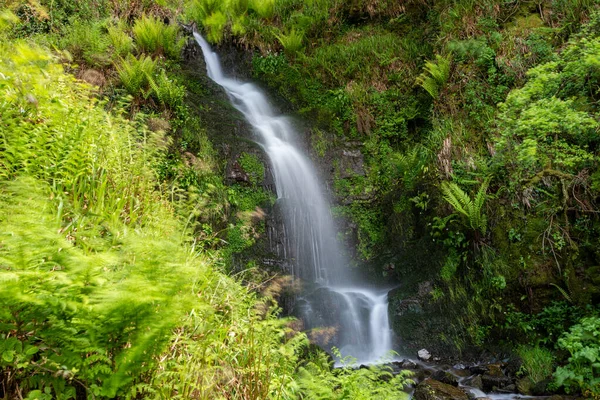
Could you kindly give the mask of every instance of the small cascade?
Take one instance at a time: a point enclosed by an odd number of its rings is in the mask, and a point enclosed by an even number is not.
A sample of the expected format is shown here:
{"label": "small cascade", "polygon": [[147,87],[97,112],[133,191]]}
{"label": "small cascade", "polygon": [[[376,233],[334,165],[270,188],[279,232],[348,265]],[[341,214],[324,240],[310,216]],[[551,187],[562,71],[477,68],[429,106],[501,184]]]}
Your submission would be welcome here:
{"label": "small cascade", "polygon": [[327,348],[338,347],[342,356],[351,356],[361,363],[372,363],[386,357],[392,348],[391,331],[388,319],[387,291],[374,291],[363,287],[353,274],[336,239],[336,234],[330,212],[330,206],[321,189],[322,185],[311,162],[295,143],[295,132],[289,119],[276,113],[261,90],[252,83],[239,81],[224,74],[217,55],[201,35],[194,33],[194,37],[202,49],[206,63],[208,76],[225,90],[233,106],[240,111],[258,134],[260,144],[269,158],[274,176],[277,195],[275,209],[281,212],[285,241],[276,247],[280,256],[290,261],[292,274],[306,284],[302,294],[297,300],[296,315],[304,320],[305,329],[334,328],[327,343],[321,343]]}

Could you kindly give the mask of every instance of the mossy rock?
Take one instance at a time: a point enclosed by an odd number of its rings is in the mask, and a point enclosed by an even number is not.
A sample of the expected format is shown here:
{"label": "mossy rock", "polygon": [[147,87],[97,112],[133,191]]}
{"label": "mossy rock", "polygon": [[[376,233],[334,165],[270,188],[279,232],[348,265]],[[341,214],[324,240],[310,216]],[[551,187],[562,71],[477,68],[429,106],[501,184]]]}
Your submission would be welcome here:
{"label": "mossy rock", "polygon": [[454,386],[450,385],[428,378],[419,384],[416,389],[413,396],[415,400],[468,400],[467,394],[462,390]]}

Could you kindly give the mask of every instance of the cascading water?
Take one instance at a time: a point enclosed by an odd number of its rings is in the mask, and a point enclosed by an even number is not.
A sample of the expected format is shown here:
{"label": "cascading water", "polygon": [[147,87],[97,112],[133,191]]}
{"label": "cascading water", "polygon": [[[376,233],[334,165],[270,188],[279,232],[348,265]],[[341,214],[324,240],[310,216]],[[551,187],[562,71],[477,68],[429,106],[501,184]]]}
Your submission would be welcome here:
{"label": "cascading water", "polygon": [[328,202],[321,191],[321,185],[311,163],[294,144],[294,131],[288,119],[275,113],[262,92],[253,84],[225,77],[217,55],[201,35],[194,33],[194,37],[202,49],[206,63],[208,76],[224,89],[234,107],[240,111],[260,136],[260,142],[271,162],[278,197],[277,202],[283,212],[286,242],[281,246],[280,255],[292,261],[292,274],[306,282],[311,283],[298,300],[298,313],[307,328],[334,327],[329,345],[338,347],[342,356],[350,355],[362,363],[375,362],[387,356],[392,347],[392,343],[387,310],[387,291],[378,292],[360,287],[352,274],[337,242]]}

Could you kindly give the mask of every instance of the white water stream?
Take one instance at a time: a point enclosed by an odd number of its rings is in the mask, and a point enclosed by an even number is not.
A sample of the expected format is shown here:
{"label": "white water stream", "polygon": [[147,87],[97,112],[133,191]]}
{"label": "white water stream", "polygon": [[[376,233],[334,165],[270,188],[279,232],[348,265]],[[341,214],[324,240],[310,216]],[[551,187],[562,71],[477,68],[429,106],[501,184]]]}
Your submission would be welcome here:
{"label": "white water stream", "polygon": [[379,292],[368,289],[353,276],[336,239],[336,234],[330,212],[330,207],[321,190],[322,185],[311,163],[294,142],[295,132],[289,120],[274,111],[263,92],[255,85],[225,76],[217,55],[201,35],[194,33],[194,37],[202,49],[206,63],[208,76],[224,89],[234,107],[241,112],[260,137],[260,143],[270,160],[276,187],[278,202],[283,210],[286,241],[279,254],[291,261],[293,275],[311,284],[313,290],[306,290],[298,300],[301,309],[299,313],[307,329],[334,327],[333,340],[325,347],[338,347],[342,356],[352,356],[360,363],[374,363],[387,356],[392,348],[391,330],[389,324],[387,290]]}

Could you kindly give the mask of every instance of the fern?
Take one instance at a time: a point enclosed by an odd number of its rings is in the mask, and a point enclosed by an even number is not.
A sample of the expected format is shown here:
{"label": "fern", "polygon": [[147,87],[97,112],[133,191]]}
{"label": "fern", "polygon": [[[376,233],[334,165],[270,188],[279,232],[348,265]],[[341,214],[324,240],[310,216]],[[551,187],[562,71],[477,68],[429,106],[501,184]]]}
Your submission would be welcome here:
{"label": "fern", "polygon": [[142,92],[149,84],[149,77],[153,76],[157,63],[148,56],[143,56],[139,59],[129,53],[116,67],[121,82],[127,91],[133,96],[139,96]]}
{"label": "fern", "polygon": [[441,188],[444,198],[466,221],[466,225],[475,231],[485,234],[487,230],[487,217],[483,210],[484,204],[487,197],[486,193],[491,178],[486,178],[473,199],[455,183],[449,182],[443,182]]}
{"label": "fern", "polygon": [[417,83],[420,85],[434,98],[438,97],[441,89],[449,79],[450,73],[450,61],[449,57],[444,57],[437,54],[435,62],[431,61],[427,61],[424,68],[424,72],[417,78]]}
{"label": "fern", "polygon": [[159,73],[156,80],[148,73],[147,77],[150,89],[146,94],[145,97],[154,96],[162,106],[174,109],[182,105],[185,92],[185,88],[169,78],[163,69],[160,74]]}
{"label": "fern", "polygon": [[294,54],[298,52],[303,48],[304,36],[304,32],[295,29],[291,29],[288,34],[281,33],[276,35],[277,39],[281,44],[287,54]]}

